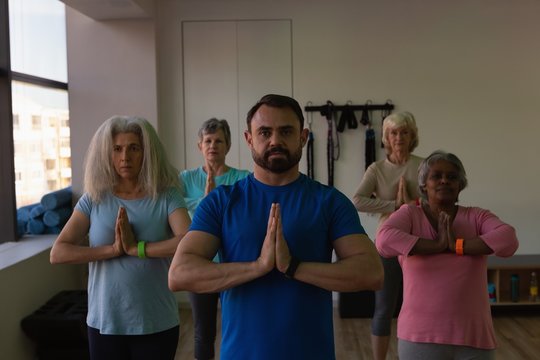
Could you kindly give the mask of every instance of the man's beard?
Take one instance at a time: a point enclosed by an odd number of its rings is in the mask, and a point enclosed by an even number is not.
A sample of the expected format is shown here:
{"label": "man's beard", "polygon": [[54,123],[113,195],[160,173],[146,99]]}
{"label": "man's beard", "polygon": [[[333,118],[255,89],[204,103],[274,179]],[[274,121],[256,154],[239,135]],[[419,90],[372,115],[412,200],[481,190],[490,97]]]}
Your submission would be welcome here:
{"label": "man's beard", "polygon": [[[302,154],[302,147],[300,146],[296,151],[291,154],[289,151],[281,147],[274,147],[264,152],[262,156],[252,149],[252,156],[255,163],[261,167],[270,171],[274,173],[283,173],[289,170],[298,164],[301,158]],[[285,155],[285,158],[276,158],[270,159],[270,156],[277,153]]]}

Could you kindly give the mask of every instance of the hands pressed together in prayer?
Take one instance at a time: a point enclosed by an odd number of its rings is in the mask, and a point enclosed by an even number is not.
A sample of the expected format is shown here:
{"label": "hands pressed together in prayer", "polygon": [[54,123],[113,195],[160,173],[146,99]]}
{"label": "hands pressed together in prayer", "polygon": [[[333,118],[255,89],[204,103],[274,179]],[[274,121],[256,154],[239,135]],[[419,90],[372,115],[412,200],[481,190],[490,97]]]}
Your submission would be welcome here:
{"label": "hands pressed together in prayer", "polygon": [[291,261],[291,255],[287,243],[284,238],[283,234],[280,207],[278,203],[272,203],[268,220],[267,231],[262,247],[260,255],[257,261],[261,264],[265,274],[276,268],[280,272],[285,273]]}
{"label": "hands pressed together in prayer", "polygon": [[205,167],[207,174],[207,176],[205,188],[205,196],[209,194],[216,186],[214,178],[215,174],[215,172],[210,162],[206,161],[206,165]]}
{"label": "hands pressed together in prayer", "polygon": [[399,181],[398,185],[398,189],[396,199],[396,205],[395,210],[399,209],[403,204],[409,204],[413,205],[416,203],[416,199],[411,198],[411,197],[408,192],[405,178],[402,176]]}
{"label": "hands pressed together in prayer", "polygon": [[137,242],[133,233],[132,228],[130,224],[126,209],[124,207],[120,207],[118,211],[115,228],[115,240],[113,244],[113,248],[115,249],[115,253],[119,256],[126,254],[132,256],[138,256],[137,247]]}
{"label": "hands pressed together in prayer", "polygon": [[437,242],[441,249],[441,252],[445,252],[448,251],[454,253],[455,251],[455,246],[456,238],[452,229],[452,220],[450,215],[443,211],[440,211],[438,219],[438,232],[439,236],[438,237]]}
{"label": "hands pressed together in prayer", "polygon": [[[456,237],[452,228],[453,217],[444,211],[440,211],[437,215],[432,212],[427,205],[423,205],[424,211],[430,220],[433,227],[437,229],[438,233],[438,237],[434,239],[429,239],[419,238],[412,250],[410,255],[419,254],[435,254],[448,252],[452,253],[456,253]],[[476,239],[468,238],[467,240],[468,244],[480,243],[484,244],[481,239]],[[490,251],[483,247],[482,246],[481,253],[490,253],[485,251]]]}

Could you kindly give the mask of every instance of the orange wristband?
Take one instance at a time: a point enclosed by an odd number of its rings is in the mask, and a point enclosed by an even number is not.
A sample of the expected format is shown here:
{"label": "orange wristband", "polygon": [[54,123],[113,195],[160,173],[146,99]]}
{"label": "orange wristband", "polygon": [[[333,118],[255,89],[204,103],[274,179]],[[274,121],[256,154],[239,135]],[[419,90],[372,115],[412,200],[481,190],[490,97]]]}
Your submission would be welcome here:
{"label": "orange wristband", "polygon": [[456,240],[455,247],[455,251],[457,255],[462,256],[464,255],[464,239],[460,238],[459,238],[457,239]]}

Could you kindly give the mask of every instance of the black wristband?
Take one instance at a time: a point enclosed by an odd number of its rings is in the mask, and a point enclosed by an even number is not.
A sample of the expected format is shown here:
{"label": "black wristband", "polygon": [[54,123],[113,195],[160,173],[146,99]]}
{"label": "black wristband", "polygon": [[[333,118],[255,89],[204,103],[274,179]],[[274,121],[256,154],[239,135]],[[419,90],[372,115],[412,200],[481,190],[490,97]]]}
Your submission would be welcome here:
{"label": "black wristband", "polygon": [[291,256],[291,259],[288,267],[286,271],[285,272],[285,276],[291,279],[293,279],[296,271],[300,263],[300,260],[297,258],[293,256]]}

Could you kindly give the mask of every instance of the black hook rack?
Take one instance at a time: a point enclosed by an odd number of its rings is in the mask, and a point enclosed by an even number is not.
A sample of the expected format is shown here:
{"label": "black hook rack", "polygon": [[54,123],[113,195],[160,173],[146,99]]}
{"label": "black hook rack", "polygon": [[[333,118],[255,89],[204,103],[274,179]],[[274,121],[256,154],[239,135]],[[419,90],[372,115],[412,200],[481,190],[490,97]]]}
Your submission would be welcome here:
{"label": "black hook rack", "polygon": [[332,117],[332,113],[336,111],[342,111],[345,109],[356,111],[371,110],[384,110],[391,111],[394,109],[394,105],[389,101],[384,104],[371,104],[367,103],[363,105],[354,105],[350,104],[342,105],[334,105],[331,101],[327,101],[327,104],[318,106],[305,106],[304,109],[307,112],[320,112],[321,115],[326,117],[329,121]]}

